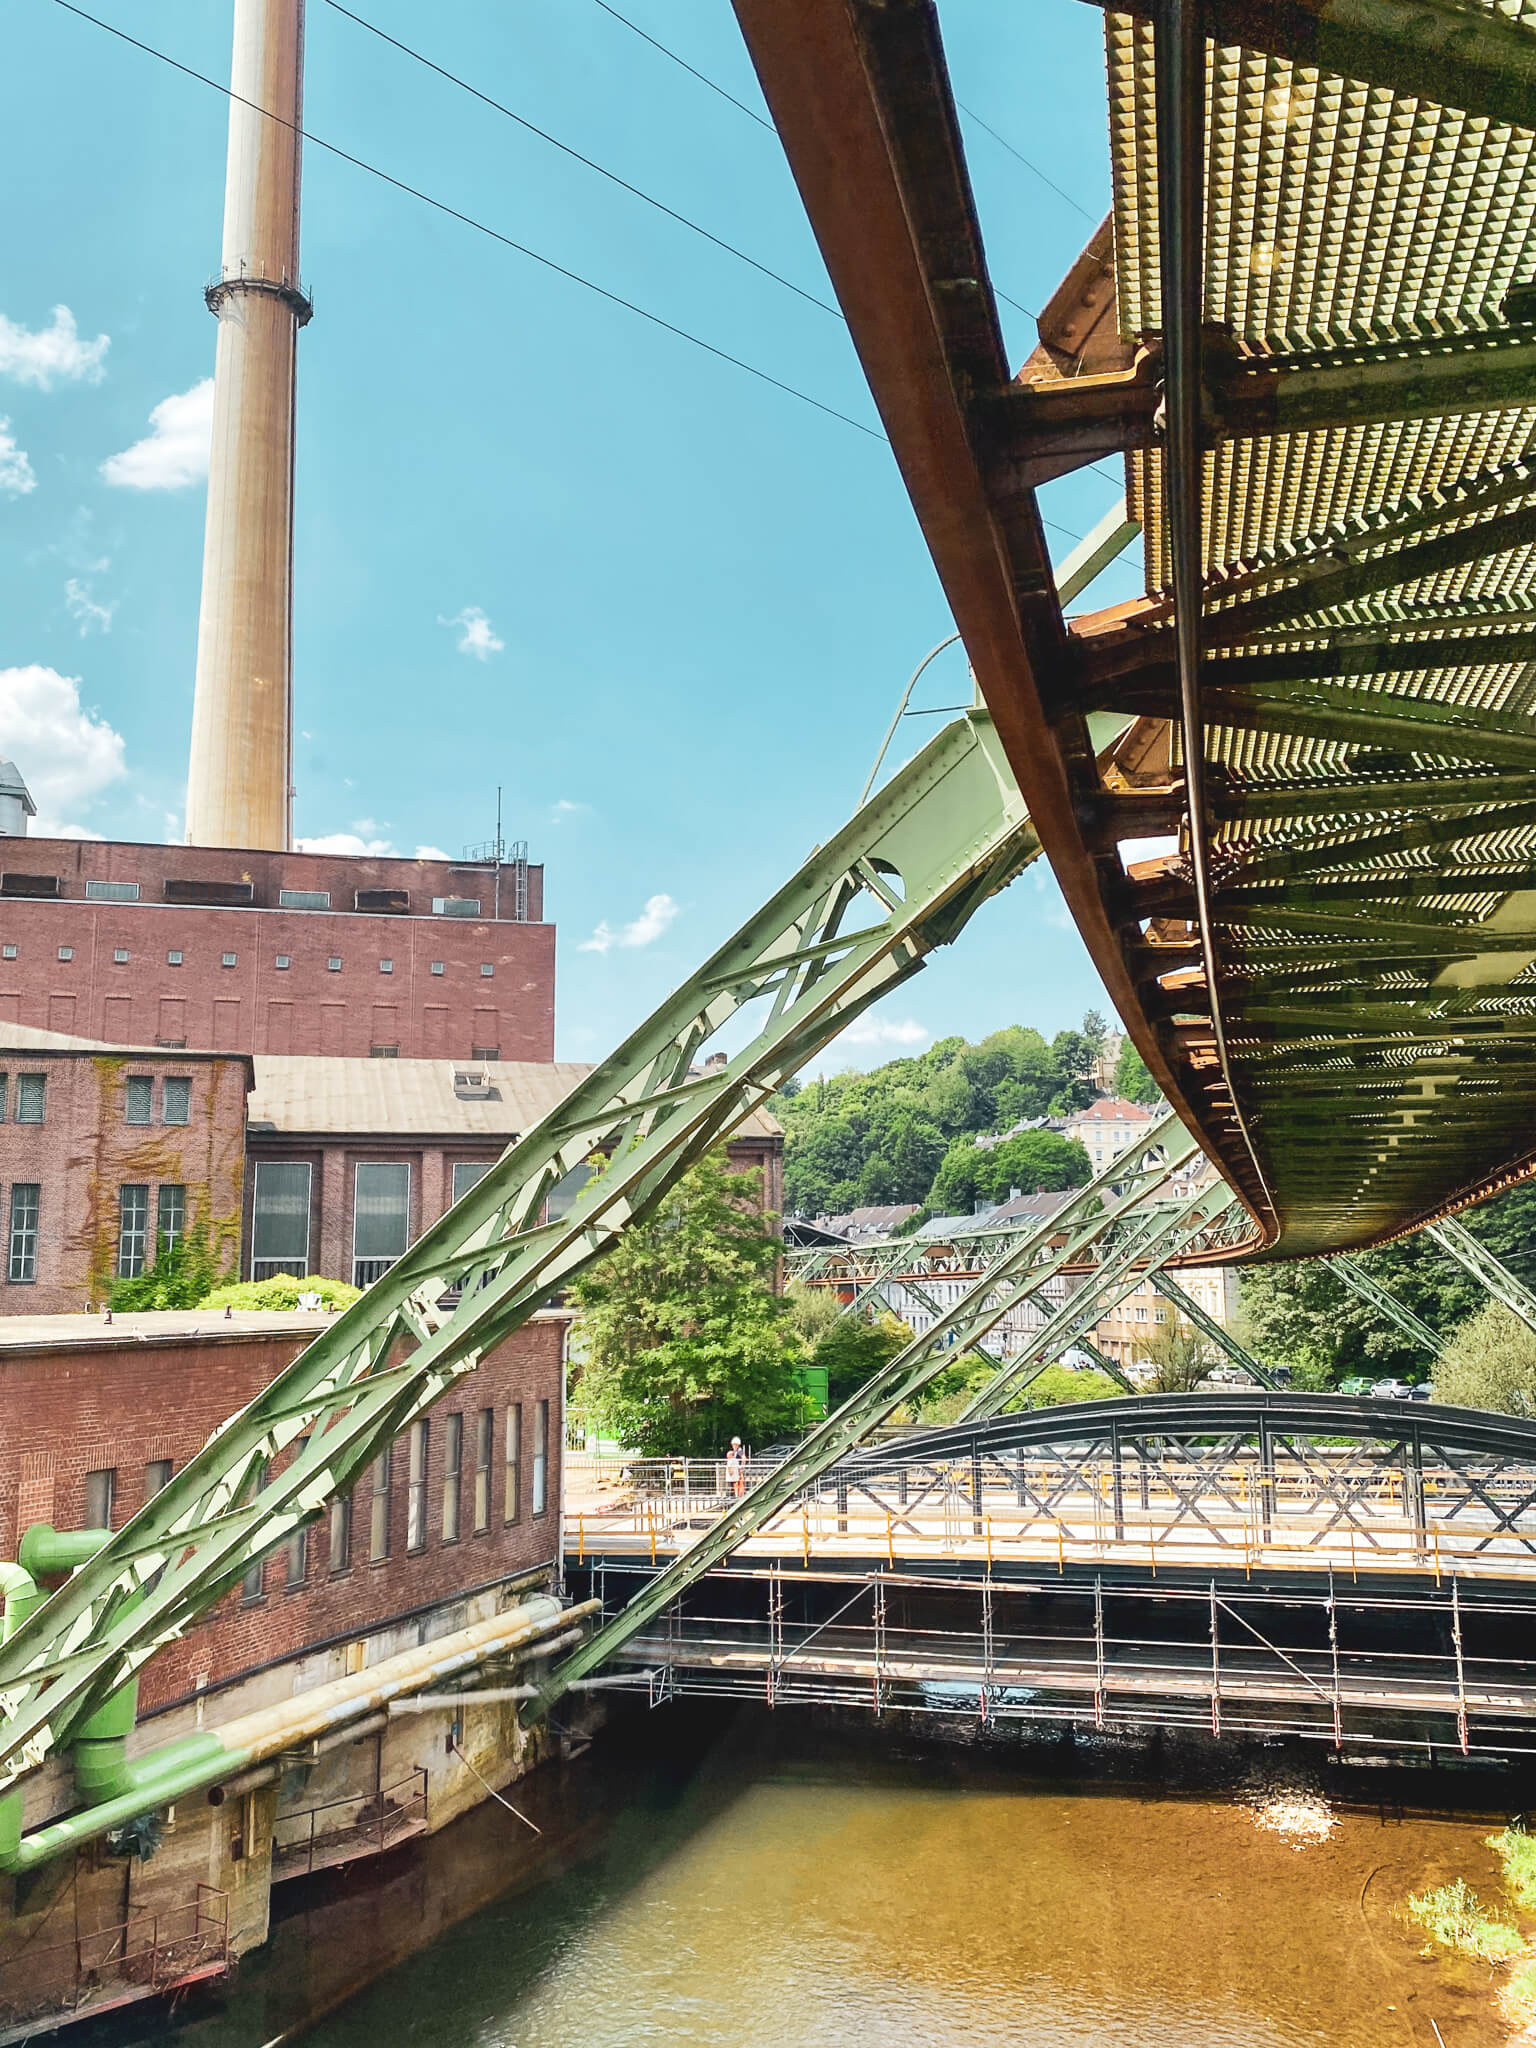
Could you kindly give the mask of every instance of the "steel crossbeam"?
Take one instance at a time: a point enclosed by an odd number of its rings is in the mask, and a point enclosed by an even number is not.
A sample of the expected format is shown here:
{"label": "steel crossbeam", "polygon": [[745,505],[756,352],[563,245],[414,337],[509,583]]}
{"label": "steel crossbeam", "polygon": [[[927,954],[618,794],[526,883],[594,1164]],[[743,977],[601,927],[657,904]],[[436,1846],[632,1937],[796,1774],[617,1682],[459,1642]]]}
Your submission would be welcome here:
{"label": "steel crossbeam", "polygon": [[[525,1723],[541,1718],[573,1682],[604,1663],[694,1583],[951,1364],[956,1355],[975,1346],[1020,1301],[1026,1299],[1133,1211],[1195,1151],[1194,1142],[1171,1111],[1150,1128],[1135,1155],[1122,1155],[1070,1198],[1060,1211],[1023,1234],[1011,1253],[984,1272],[931,1329],[908,1345],[800,1443],[790,1457],[748,1491],[693,1544],[669,1564],[615,1617],[550,1673],[538,1697],[523,1711]],[[1065,1236],[1066,1242],[1053,1251],[1050,1240]]]}
{"label": "steel crossbeam", "polygon": [[1414,1343],[1437,1359],[1443,1354],[1443,1339],[1400,1300],[1377,1282],[1349,1256],[1340,1254],[1328,1261],[1330,1267],[1353,1291],[1383,1314]]}
{"label": "steel crossbeam", "polygon": [[1219,1223],[1236,1205],[1236,1196],[1220,1181],[1169,1207],[1159,1205],[1149,1215],[1134,1214],[1078,1295],[1057,1312],[1023,1358],[997,1373],[962,1412],[957,1424],[990,1420],[1004,1410],[1055,1353],[1071,1344],[1080,1330],[1086,1330],[1138,1284],[1149,1264],[1156,1265]]}
{"label": "steel crossbeam", "polygon": [[[932,947],[952,941],[976,908],[1034,859],[1039,846],[988,716],[976,712],[944,729],[611,1056],[504,1158],[50,1599],[0,1649],[0,1788],[40,1760],[251,1568],[344,1491],[412,1420],[656,1204],[681,1173],[866,1008],[918,970]],[[718,1070],[697,1072],[710,1041],[747,1003],[763,1003],[754,1037]],[[543,1222],[546,1199],[567,1174],[600,1154],[612,1159],[561,1219]]]}
{"label": "steel crossbeam", "polygon": [[1258,1385],[1272,1389],[1278,1387],[1275,1379],[1232,1334],[1165,1271],[1155,1271],[1150,1277],[1155,1290],[1222,1350],[1232,1362],[1254,1377]]}
{"label": "steel crossbeam", "polygon": [[1536,1297],[1456,1218],[1446,1218],[1429,1227],[1429,1235],[1497,1300],[1530,1328],[1536,1331]]}

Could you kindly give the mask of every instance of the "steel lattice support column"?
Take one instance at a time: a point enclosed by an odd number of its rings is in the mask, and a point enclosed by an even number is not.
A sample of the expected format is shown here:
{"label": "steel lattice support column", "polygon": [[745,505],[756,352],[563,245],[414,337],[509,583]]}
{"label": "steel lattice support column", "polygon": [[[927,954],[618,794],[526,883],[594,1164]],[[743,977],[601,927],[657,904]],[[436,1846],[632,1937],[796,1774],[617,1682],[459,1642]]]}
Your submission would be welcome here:
{"label": "steel lattice support column", "polygon": [[1429,1235],[1498,1301],[1532,1329],[1536,1331],[1536,1298],[1459,1220],[1448,1218],[1429,1227]]}

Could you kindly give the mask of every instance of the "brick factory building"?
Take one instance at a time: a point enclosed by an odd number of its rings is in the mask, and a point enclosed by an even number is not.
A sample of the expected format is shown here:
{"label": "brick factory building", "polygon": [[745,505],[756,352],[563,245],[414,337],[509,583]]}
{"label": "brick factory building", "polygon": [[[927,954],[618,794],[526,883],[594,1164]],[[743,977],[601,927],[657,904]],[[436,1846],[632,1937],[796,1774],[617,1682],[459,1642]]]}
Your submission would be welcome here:
{"label": "brick factory building", "polygon": [[[212,1249],[216,1270],[245,1278],[316,1273],[366,1286],[474,1184],[512,1142],[547,1115],[591,1069],[581,1064],[244,1056],[101,1044],[22,1027],[0,1025],[0,1230],[0,1316],[78,1312],[105,1301],[115,1280],[136,1278],[153,1265],[158,1249],[189,1233]],[[761,1171],[764,1206],[782,1205],[782,1131],[771,1115],[757,1110],[729,1141],[733,1165]],[[570,1199],[586,1175],[580,1168],[552,1203]]]}
{"label": "brick factory building", "polygon": [[[380,1459],[346,1499],[276,1554],[145,1670],[140,1704],[151,1713],[271,1664],[374,1630],[557,1557],[565,1313],[545,1310],[492,1351]],[[106,1327],[94,1316],[38,1317],[0,1324],[0,1556],[13,1557],[25,1527],[39,1522],[65,1529],[121,1525],[202,1448],[214,1430],[271,1382],[326,1323],[321,1315],[184,1311],[121,1317]]]}
{"label": "brick factory building", "polygon": [[543,922],[543,868],[524,859],[452,862],[21,837],[0,837],[0,1020],[124,1044],[278,1054],[544,1061],[553,1059],[554,927]]}

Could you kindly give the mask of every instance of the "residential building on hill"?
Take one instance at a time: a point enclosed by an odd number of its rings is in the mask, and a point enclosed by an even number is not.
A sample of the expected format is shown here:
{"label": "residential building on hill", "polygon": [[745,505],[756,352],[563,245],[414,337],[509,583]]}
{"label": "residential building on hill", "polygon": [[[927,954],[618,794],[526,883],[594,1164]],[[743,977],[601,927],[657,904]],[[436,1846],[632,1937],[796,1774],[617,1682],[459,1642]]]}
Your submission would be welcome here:
{"label": "residential building on hill", "polygon": [[1155,1120],[1152,1112],[1143,1106],[1112,1096],[1104,1096],[1097,1099],[1086,1108],[1063,1120],[1062,1129],[1066,1136],[1083,1144],[1095,1174],[1144,1136]]}

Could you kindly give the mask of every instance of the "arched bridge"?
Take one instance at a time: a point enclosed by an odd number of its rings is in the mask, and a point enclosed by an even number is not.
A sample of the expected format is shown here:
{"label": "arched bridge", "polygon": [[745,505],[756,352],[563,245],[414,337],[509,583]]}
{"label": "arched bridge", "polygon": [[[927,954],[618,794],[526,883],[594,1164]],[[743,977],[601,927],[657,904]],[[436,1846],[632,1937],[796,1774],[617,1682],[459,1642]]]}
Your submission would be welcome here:
{"label": "arched bridge", "polygon": [[1536,1423],[1475,1411],[1324,1395],[1257,1392],[1147,1396],[1078,1405],[905,1434],[851,1453],[798,1491],[723,1561],[692,1571],[723,1498],[710,1494],[711,1467],[681,1487],[678,1467],[643,1481],[608,1512],[572,1516],[567,1567],[614,1612],[638,1596],[646,1621],[619,1654],[678,1690],[1032,1719],[1188,1725],[1228,1732],[1298,1733],[1336,1742],[1512,1751],[1536,1744]]}

